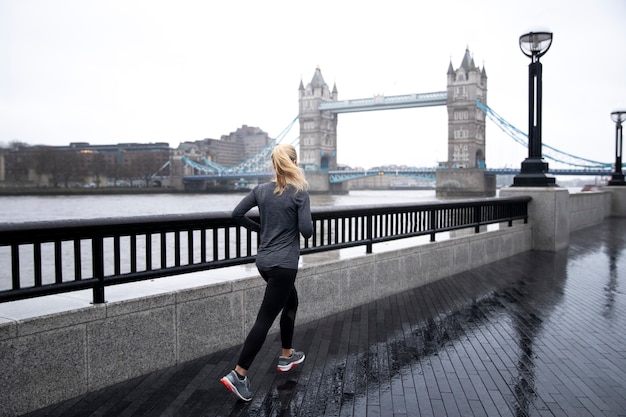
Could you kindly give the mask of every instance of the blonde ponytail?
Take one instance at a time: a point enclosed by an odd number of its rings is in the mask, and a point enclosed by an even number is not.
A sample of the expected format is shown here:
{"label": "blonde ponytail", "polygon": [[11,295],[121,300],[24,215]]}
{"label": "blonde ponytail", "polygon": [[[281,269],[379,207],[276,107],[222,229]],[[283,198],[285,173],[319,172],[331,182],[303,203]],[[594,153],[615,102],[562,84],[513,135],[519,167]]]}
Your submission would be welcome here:
{"label": "blonde ponytail", "polygon": [[294,146],[286,144],[279,144],[274,149],[271,156],[275,177],[276,187],[273,193],[280,195],[287,189],[288,185],[292,185],[298,191],[302,191],[308,188],[308,183],[301,168],[297,164],[297,154]]}

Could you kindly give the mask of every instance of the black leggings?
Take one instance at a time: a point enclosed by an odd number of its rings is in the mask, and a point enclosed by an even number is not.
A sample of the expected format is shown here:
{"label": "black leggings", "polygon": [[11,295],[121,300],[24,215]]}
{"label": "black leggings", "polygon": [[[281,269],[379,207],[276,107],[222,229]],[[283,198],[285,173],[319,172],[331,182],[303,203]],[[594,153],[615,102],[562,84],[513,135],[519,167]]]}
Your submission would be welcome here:
{"label": "black leggings", "polygon": [[257,318],[245,341],[239,358],[238,365],[247,371],[260,350],[275,319],[282,310],[280,321],[280,331],[282,348],[291,350],[294,331],[295,318],[298,306],[298,298],[295,283],[297,269],[290,269],[275,267],[269,270],[259,271],[261,276],[267,283],[263,300],[258,313]]}

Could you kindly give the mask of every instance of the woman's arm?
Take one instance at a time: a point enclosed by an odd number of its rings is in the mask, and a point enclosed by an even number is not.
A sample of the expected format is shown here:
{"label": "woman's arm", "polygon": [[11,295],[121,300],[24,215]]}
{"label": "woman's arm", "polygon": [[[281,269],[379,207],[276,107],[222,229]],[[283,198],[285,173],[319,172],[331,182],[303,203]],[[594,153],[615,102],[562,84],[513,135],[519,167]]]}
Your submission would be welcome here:
{"label": "woman's arm", "polygon": [[302,194],[302,197],[298,201],[298,222],[299,230],[301,234],[304,238],[310,238],[313,233],[313,229],[312,218],[310,208],[310,201],[308,193],[304,192],[299,192],[298,195]]}
{"label": "woman's arm", "polygon": [[243,226],[246,228],[256,232],[260,232],[260,224],[250,219],[246,214],[249,210],[257,206],[256,198],[253,190],[244,197],[235,208],[232,213],[232,217],[238,224]]}

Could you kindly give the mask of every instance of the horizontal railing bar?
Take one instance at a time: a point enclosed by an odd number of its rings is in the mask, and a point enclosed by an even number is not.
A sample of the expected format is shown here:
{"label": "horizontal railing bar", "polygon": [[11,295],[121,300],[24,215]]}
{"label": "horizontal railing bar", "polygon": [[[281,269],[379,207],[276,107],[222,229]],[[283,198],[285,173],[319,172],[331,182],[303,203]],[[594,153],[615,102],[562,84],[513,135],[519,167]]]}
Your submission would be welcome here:
{"label": "horizontal railing bar", "polygon": [[6,291],[0,291],[0,302],[16,301],[18,300],[42,296],[59,294],[74,291],[92,289],[97,282],[96,278],[87,279],[78,281],[66,281],[61,283],[47,284],[37,287],[29,287]]}

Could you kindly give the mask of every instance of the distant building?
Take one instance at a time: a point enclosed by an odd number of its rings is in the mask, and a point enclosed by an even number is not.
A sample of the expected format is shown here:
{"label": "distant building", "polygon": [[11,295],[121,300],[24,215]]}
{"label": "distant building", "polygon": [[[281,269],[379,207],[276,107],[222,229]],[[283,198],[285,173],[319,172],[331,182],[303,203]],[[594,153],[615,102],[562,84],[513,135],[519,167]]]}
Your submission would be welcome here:
{"label": "distant building", "polygon": [[115,145],[92,145],[82,142],[74,142],[69,145],[69,150],[75,150],[85,157],[78,159],[78,163],[81,164],[80,168],[82,172],[94,171],[94,164],[98,164],[97,158],[99,154],[104,161],[103,172],[108,173],[113,173],[117,170],[132,177],[144,178],[151,175],[169,176],[169,169],[163,166],[169,161],[170,157],[171,149],[168,143],[162,142],[145,144],[137,143],[123,143]]}
{"label": "distant building", "polygon": [[4,186],[34,186],[41,187],[78,186],[93,182],[99,186],[116,185],[117,180],[123,179],[128,181],[139,180],[146,182],[153,176],[169,176],[169,163],[171,150],[168,143],[153,143],[149,144],[127,143],[112,145],[91,145],[86,142],[74,142],[67,146],[46,146],[40,145],[32,146],[22,143],[14,144],[11,148],[2,150],[2,160],[0,178]]}
{"label": "distant building", "polygon": [[139,143],[125,143],[101,145],[92,145],[87,142],[73,142],[66,146],[55,146],[31,145],[15,142],[8,148],[0,149],[0,187],[73,187],[86,185],[96,187],[118,185],[160,185],[182,189],[182,178],[187,175],[194,175],[193,169],[185,165],[182,156],[203,164],[203,158],[226,167],[234,166],[255,155],[272,142],[268,134],[259,128],[244,125],[235,131],[218,139],[207,139],[191,142],[183,142],[175,149],[170,148],[169,144],[162,142],[145,144]]}

